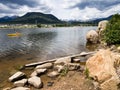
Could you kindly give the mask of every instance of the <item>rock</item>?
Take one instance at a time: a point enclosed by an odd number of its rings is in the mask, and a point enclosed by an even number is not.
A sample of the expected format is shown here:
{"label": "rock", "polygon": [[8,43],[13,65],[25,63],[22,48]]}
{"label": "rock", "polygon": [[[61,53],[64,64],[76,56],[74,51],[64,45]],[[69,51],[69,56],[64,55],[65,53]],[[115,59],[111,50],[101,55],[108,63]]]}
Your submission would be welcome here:
{"label": "rock", "polygon": [[80,68],[80,64],[74,63],[69,63],[65,65],[68,69],[69,70],[76,70]]}
{"label": "rock", "polygon": [[65,67],[61,65],[57,65],[53,68],[58,69],[56,70],[60,73],[64,68]]}
{"label": "rock", "polygon": [[115,90],[117,89],[108,89],[111,88],[115,87],[116,88],[117,86],[120,82],[119,78],[116,72],[116,69],[114,67],[115,60],[115,56],[111,51],[107,50],[101,50],[99,51],[93,56],[88,59],[86,63],[86,67],[89,71],[89,77],[91,77],[95,79],[96,80],[101,83],[100,88],[102,88],[102,90],[106,90],[107,89],[104,88],[109,87],[107,90]]}
{"label": "rock", "polygon": [[86,37],[87,41],[87,43],[94,43],[92,44],[98,43],[99,39],[98,40],[99,36],[98,34],[95,30],[91,30],[87,33]]}
{"label": "rock", "polygon": [[106,20],[102,20],[104,21],[100,21],[98,24],[98,30],[102,31],[105,30],[108,23],[108,21]]}
{"label": "rock", "polygon": [[11,88],[9,87],[5,88],[2,90],[11,90]]}
{"label": "rock", "polygon": [[34,86],[36,88],[41,88],[42,87],[42,83],[41,78],[37,77],[38,76],[34,76],[30,78],[29,77],[28,82],[29,84]]}
{"label": "rock", "polygon": [[97,90],[98,90],[99,86],[99,83],[94,81],[93,80],[94,89]]}
{"label": "rock", "polygon": [[52,86],[54,83],[55,82],[47,82],[47,86]]}
{"label": "rock", "polygon": [[37,76],[37,75],[45,73],[47,70],[48,69],[37,69],[29,76],[34,77],[32,76]]}
{"label": "rock", "polygon": [[36,71],[32,72],[33,73],[29,76],[31,77],[36,76],[38,75]]}
{"label": "rock", "polygon": [[40,65],[36,66],[35,70],[36,69],[43,69],[47,68],[48,69],[53,67],[53,64],[51,63],[47,63]]}
{"label": "rock", "polygon": [[63,57],[65,58],[60,58],[55,61],[54,64],[57,65],[55,64],[59,65],[57,64],[62,64],[62,65],[67,63],[71,63],[71,57]]}
{"label": "rock", "polygon": [[74,57],[73,62],[78,63],[80,62],[80,59],[79,58],[75,58]]}
{"label": "rock", "polygon": [[48,75],[48,77],[49,77],[53,78],[58,76],[60,74],[56,71],[52,71],[54,72],[50,72]]}
{"label": "rock", "polygon": [[120,46],[118,47],[117,48],[118,52],[120,52]]}
{"label": "rock", "polygon": [[111,51],[115,50],[116,48],[115,44],[114,46],[113,44],[110,48]]}
{"label": "rock", "polygon": [[9,81],[15,81],[19,79],[20,79],[25,76],[25,73],[19,71],[13,75],[9,78]]}
{"label": "rock", "polygon": [[17,87],[12,89],[10,90],[30,90],[30,88],[22,87]]}
{"label": "rock", "polygon": [[25,86],[26,82],[27,84],[27,79],[24,79],[14,82],[14,86],[20,86],[18,87],[22,86]]}
{"label": "rock", "polygon": [[37,74],[42,74],[46,72],[48,70],[46,69],[38,69],[36,70]]}

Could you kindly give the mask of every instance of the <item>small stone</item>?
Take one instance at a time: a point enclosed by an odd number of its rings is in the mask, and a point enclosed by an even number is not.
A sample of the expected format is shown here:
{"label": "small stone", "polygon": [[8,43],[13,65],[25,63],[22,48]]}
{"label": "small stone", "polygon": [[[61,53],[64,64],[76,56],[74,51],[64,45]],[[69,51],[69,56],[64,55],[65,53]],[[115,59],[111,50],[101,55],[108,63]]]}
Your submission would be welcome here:
{"label": "small stone", "polygon": [[23,86],[27,83],[27,79],[24,79],[14,82],[14,86],[20,86],[18,87]]}
{"label": "small stone", "polygon": [[46,72],[48,70],[46,69],[38,69],[36,70],[37,74],[42,74]]}
{"label": "small stone", "polygon": [[54,64],[60,65],[59,64],[63,65],[64,64],[71,63],[71,57],[63,57],[65,58],[60,58],[55,61]]}
{"label": "small stone", "polygon": [[69,70],[76,70],[80,68],[80,64],[74,63],[69,63],[65,65]]}
{"label": "small stone", "polygon": [[30,88],[22,87],[17,87],[12,89],[10,90],[30,90]]}
{"label": "small stone", "polygon": [[25,73],[19,71],[13,75],[9,78],[9,81],[15,81],[25,76]]}
{"label": "small stone", "polygon": [[28,79],[28,83],[32,85],[36,88],[41,88],[42,86],[42,82],[40,77],[34,76]]}
{"label": "small stone", "polygon": [[56,70],[60,73],[64,68],[65,67],[61,65],[57,65],[53,68],[58,69]]}
{"label": "small stone", "polygon": [[76,63],[80,62],[80,59],[78,58],[74,58],[73,61],[74,62]]}
{"label": "small stone", "polygon": [[55,82],[47,82],[47,86],[52,86],[54,83]]}
{"label": "small stone", "polygon": [[40,65],[36,66],[35,70],[36,69],[43,69],[48,68],[46,69],[52,68],[53,64],[51,63],[47,63]]}
{"label": "small stone", "polygon": [[50,73],[49,72],[48,77],[54,78],[52,77],[56,77],[60,74],[56,71],[54,71]]}

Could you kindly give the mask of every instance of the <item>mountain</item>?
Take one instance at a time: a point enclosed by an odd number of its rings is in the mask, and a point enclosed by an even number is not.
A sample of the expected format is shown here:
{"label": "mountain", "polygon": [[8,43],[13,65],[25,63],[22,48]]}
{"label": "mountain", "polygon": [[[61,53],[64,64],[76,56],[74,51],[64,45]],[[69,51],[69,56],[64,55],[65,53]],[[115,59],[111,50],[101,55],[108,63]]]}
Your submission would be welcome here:
{"label": "mountain", "polygon": [[93,20],[89,20],[89,22],[99,23],[100,21],[105,20],[110,20],[111,19],[113,15],[112,15],[110,16],[109,16],[105,18],[98,18]]}
{"label": "mountain", "polygon": [[17,24],[15,23],[20,24],[34,24],[39,23],[43,24],[47,24],[51,23],[49,24],[56,23],[60,23],[61,22],[58,18],[51,14],[45,14],[38,12],[31,12],[27,13],[24,15],[20,17],[14,19],[8,22],[8,23],[12,23],[15,24],[13,23]]}
{"label": "mountain", "polygon": [[4,23],[12,20],[18,18],[18,16],[5,16],[0,18],[0,23]]}

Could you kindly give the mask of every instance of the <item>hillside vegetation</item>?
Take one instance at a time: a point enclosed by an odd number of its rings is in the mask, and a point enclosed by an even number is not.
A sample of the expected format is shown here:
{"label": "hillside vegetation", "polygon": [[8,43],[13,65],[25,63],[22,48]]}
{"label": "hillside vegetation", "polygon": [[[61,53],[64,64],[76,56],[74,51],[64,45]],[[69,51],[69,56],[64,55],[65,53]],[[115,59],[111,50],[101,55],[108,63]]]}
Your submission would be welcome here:
{"label": "hillside vegetation", "polygon": [[13,20],[7,23],[20,24],[36,24],[40,23],[44,24],[48,23],[46,24],[51,23],[49,24],[54,23],[60,23],[61,22],[58,18],[51,14],[45,14],[38,12],[30,12],[26,14]]}
{"label": "hillside vegetation", "polygon": [[106,41],[108,45],[113,44],[120,44],[120,15],[118,14],[114,14],[116,15],[113,15],[109,22],[105,31],[104,32],[104,40]]}

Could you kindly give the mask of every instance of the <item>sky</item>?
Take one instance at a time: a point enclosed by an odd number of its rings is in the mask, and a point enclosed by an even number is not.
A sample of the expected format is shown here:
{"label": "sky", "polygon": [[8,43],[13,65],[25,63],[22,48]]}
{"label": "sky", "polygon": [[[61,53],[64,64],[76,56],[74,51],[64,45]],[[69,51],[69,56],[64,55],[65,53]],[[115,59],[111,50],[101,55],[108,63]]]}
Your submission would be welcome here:
{"label": "sky", "polygon": [[10,16],[17,15],[21,16],[28,12],[40,12],[48,14],[52,14],[56,16],[58,18],[62,20],[82,20],[84,21],[92,19],[99,18],[107,17],[114,14],[119,13],[120,13],[120,0],[0,0],[0,17],[6,16]]}

